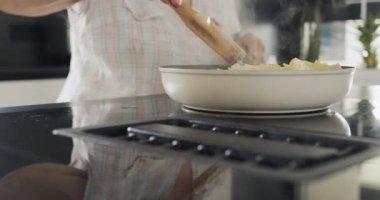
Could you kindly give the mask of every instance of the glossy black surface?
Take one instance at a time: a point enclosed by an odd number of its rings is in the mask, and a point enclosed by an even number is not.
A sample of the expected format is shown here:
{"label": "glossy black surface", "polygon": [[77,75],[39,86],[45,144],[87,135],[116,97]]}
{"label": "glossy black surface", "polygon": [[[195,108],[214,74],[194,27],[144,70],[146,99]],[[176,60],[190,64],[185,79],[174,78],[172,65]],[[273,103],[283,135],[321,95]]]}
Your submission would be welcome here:
{"label": "glossy black surface", "polygon": [[0,13],[0,81],[9,80],[25,80],[36,79],[59,78],[63,78],[67,76],[69,69],[70,59],[69,44],[67,32],[67,20],[66,11],[41,17],[26,17],[11,15],[1,12]]}
{"label": "glossy black surface", "polygon": [[2,66],[0,68],[0,81],[22,80],[44,79],[59,78],[66,78],[69,72],[69,67],[68,65],[56,66],[40,66],[36,65],[38,66],[8,66],[10,67]]}
{"label": "glossy black surface", "polygon": [[58,105],[30,106],[13,108],[6,108],[0,109],[0,174],[1,177],[15,169],[32,163],[45,162],[67,163],[70,159],[70,153],[72,146],[72,141],[69,139],[56,137],[51,134],[52,130],[58,127],[69,127],[72,123],[72,119],[71,109],[65,104],[60,104]]}
{"label": "glossy black surface", "polygon": [[[71,152],[73,144],[71,139],[52,135],[52,130],[61,128],[98,126],[127,123],[150,119],[163,118],[175,115],[189,113],[182,110],[181,105],[174,102],[164,95],[102,100],[69,104],[56,104],[6,108],[0,109],[0,172],[2,177],[14,173],[18,168],[38,163],[48,163],[68,164],[71,158]],[[107,145],[87,143],[90,144],[90,174],[85,195],[86,199],[103,199],[100,197],[116,197],[114,199],[138,199],[139,195],[148,199],[168,196],[168,192],[162,192],[169,189],[176,179],[179,168],[187,162],[181,159],[173,158],[153,152],[138,153],[133,150],[133,146],[127,146],[114,149]],[[347,98],[331,107],[329,111],[321,113],[296,116],[259,116],[249,117],[248,122],[264,126],[291,129],[308,132],[310,131],[322,134],[333,134],[343,137],[359,137],[374,141],[380,138],[380,87],[355,87]],[[226,182],[220,181],[216,185],[213,179],[205,184],[210,186],[203,190],[213,199],[301,199],[296,191],[301,187],[302,183],[280,182],[271,182],[271,180],[253,177],[243,173],[218,166],[223,171],[214,170],[215,176],[220,177],[215,180],[231,180]],[[361,199],[375,199],[380,198],[379,192],[380,178],[376,176],[380,162],[375,159],[362,164],[359,177],[352,177],[349,182],[361,185]],[[202,171],[197,169],[204,165],[208,166],[213,163],[199,163],[193,162],[194,177]],[[219,114],[212,114],[190,113],[207,117],[224,117]],[[130,155],[134,155],[135,160],[130,164],[122,162],[129,159]],[[150,191],[149,195],[142,189],[147,187],[157,188]],[[236,118],[230,120],[240,122],[248,119]],[[333,185],[340,194],[341,185]],[[136,191],[133,195],[125,191]],[[207,199],[205,195],[198,195],[203,199]],[[143,170],[136,174],[136,169]],[[227,187],[230,191],[222,190]],[[135,165],[141,167],[135,169]],[[77,167],[83,166],[78,163]]]}
{"label": "glossy black surface", "polygon": [[70,58],[69,45],[67,33],[67,19],[66,12],[60,12],[46,16],[33,18],[6,14],[0,11],[0,68],[10,66],[15,68],[22,67],[26,67],[39,66],[43,67],[56,66],[68,66],[70,62]]}

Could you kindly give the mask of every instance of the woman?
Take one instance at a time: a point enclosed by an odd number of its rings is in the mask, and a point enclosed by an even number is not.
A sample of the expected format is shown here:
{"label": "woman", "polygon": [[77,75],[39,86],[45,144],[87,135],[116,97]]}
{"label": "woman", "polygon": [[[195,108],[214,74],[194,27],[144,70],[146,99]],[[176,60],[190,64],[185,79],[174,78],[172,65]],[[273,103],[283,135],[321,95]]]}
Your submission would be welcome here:
{"label": "woman", "polygon": [[[50,14],[67,8],[69,16],[70,28],[71,51],[72,55],[70,72],[58,101],[71,101],[119,97],[163,93],[158,67],[162,65],[187,64],[225,64],[221,57],[212,50],[191,32],[186,27],[170,6],[164,4],[158,0],[0,0],[0,10],[9,13],[27,16],[38,16]],[[113,166],[118,169],[141,160],[141,154],[121,149],[112,149],[114,155],[122,156],[129,159],[122,159],[115,165],[111,165],[103,160],[93,161],[88,158],[97,158],[105,152],[109,155],[107,146],[96,148],[90,144],[86,144],[80,141],[74,141],[73,159],[72,166],[89,171],[90,176],[87,185],[88,194],[101,196],[108,193],[96,187],[91,187],[91,183],[98,187],[98,181],[91,176],[91,171],[101,175],[104,166],[111,170]],[[193,166],[186,162],[175,165],[170,160],[162,159],[152,159],[144,155],[142,161],[151,163],[143,175],[168,173],[178,174],[161,186],[163,191],[160,195],[177,199],[177,195],[184,194],[191,186],[192,178],[196,179],[205,170],[197,170],[198,166]],[[217,24],[229,35],[239,35],[240,27],[237,14],[237,7],[234,0],[192,0],[192,6],[204,16],[212,17]],[[101,118],[117,120],[123,119],[125,115],[117,117],[106,106],[98,110],[91,107],[90,114],[82,110],[74,110],[74,126],[86,126],[101,123],[85,116]],[[263,62],[265,58],[264,48],[260,41],[250,33],[236,39],[257,62]],[[174,6],[180,6],[178,1],[164,1]],[[17,174],[6,178],[12,182],[13,178],[20,180]],[[118,184],[126,188],[134,182],[128,182]],[[38,166],[31,169],[45,170],[46,166]],[[105,176],[100,183],[107,183],[109,176]],[[80,199],[83,191],[79,191],[76,196]],[[130,173],[139,180],[144,178]],[[73,191],[69,187],[67,194]],[[132,200],[139,196],[130,196]],[[50,170],[56,166],[48,166]],[[25,173],[26,168],[20,172]]]}

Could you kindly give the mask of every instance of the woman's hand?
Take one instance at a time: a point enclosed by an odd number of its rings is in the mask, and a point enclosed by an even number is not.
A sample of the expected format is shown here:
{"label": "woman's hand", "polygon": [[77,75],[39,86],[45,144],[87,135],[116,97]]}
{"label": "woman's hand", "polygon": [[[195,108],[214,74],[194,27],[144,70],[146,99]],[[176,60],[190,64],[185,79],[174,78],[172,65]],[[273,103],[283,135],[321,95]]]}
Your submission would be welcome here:
{"label": "woman's hand", "polygon": [[253,34],[252,33],[248,33],[238,38],[236,42],[245,50],[248,55],[248,56],[253,63],[251,64],[263,64],[267,62],[268,55],[267,55],[265,47],[260,39]]}
{"label": "woman's hand", "polygon": [[61,11],[81,0],[0,0],[0,11],[2,11],[11,14],[24,16],[28,16],[32,17],[48,15],[57,12]]}

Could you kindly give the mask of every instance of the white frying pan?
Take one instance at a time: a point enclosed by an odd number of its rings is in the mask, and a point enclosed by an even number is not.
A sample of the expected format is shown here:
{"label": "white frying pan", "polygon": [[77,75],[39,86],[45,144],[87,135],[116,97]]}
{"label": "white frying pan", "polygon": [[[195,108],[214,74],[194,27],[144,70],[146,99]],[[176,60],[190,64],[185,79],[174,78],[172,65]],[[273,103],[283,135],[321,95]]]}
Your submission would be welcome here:
{"label": "white frying pan", "polygon": [[225,112],[240,113],[288,113],[307,112],[325,109],[330,105],[339,101],[345,97],[349,91],[352,85],[355,67],[344,67],[338,70],[330,70],[290,71],[250,71],[226,70],[227,67],[219,66],[199,66],[162,66],[160,69],[163,85],[166,92],[172,99],[188,107],[201,110]]}

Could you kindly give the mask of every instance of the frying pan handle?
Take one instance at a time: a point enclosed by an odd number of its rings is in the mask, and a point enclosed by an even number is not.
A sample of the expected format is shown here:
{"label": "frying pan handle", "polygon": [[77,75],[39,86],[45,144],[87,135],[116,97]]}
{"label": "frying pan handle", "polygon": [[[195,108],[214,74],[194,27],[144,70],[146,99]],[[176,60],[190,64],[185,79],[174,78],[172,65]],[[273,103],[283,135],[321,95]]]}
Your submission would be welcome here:
{"label": "frying pan handle", "polygon": [[212,20],[208,20],[201,16],[199,13],[192,9],[190,2],[187,0],[183,0],[181,4],[177,7],[171,6],[179,16],[186,26],[202,40],[211,48],[221,56],[226,61],[230,64],[233,64],[237,62],[242,62],[246,56],[246,52],[230,37],[224,33],[222,31]]}

